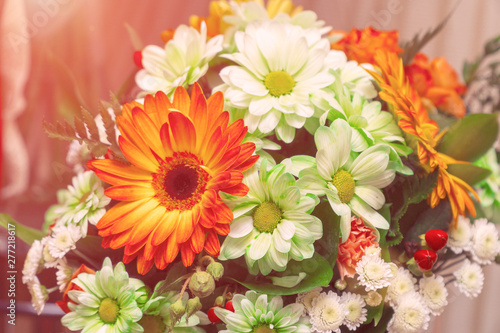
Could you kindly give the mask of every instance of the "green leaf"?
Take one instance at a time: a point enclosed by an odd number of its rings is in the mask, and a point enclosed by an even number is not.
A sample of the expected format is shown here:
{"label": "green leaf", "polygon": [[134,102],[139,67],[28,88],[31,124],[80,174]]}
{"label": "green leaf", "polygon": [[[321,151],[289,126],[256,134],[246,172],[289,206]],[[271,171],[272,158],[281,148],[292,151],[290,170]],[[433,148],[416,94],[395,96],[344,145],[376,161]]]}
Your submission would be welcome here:
{"label": "green leaf", "polygon": [[10,230],[15,230],[15,236],[23,241],[30,246],[35,240],[41,240],[45,235],[43,231],[32,228],[24,225],[12,219],[8,214],[0,213],[0,225],[4,227],[5,229]]}
{"label": "green leaf", "polygon": [[471,164],[449,164],[447,171],[451,174],[463,180],[472,186],[487,178],[491,173],[491,171],[487,169]]}
{"label": "green leaf", "polygon": [[472,162],[483,155],[491,148],[497,137],[498,129],[497,114],[471,114],[457,121],[451,126],[438,146],[437,150],[457,160]]}
{"label": "green leaf", "polygon": [[332,210],[330,205],[326,200],[317,205],[314,211],[314,215],[322,221],[323,225],[323,235],[321,239],[316,242],[320,247],[320,252],[330,264],[332,268],[335,266],[337,256],[339,239],[340,235],[340,217],[335,214]]}
{"label": "green leaf", "polygon": [[[295,264],[302,266],[301,270],[307,273],[307,275],[299,284],[292,288],[287,288],[274,285],[271,281],[265,277],[248,275],[244,281],[240,281],[226,274],[224,278],[234,281],[249,289],[254,290],[257,292],[273,295],[292,295],[307,291],[319,286],[327,287],[328,286],[333,277],[333,271],[329,262],[319,254],[315,253],[313,258],[298,262]],[[291,275],[286,271],[279,275]]]}
{"label": "green leaf", "polygon": [[412,241],[420,243],[419,235],[424,234],[429,230],[434,229],[448,230],[449,223],[452,221],[452,213],[449,201],[447,200],[443,200],[434,208],[428,208],[421,213],[418,217],[415,223],[405,236],[405,241]]}

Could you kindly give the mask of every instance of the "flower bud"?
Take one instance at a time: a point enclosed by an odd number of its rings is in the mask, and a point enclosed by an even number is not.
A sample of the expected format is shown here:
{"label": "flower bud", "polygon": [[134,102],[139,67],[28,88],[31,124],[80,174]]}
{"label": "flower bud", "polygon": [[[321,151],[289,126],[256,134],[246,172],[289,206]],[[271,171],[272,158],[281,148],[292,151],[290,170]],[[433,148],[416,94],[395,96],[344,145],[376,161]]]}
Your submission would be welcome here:
{"label": "flower bud", "polygon": [[215,299],[214,304],[214,306],[217,307],[222,307],[220,308],[224,307],[224,298],[223,296],[219,296]]}
{"label": "flower bud", "polygon": [[211,274],[203,271],[200,271],[193,274],[189,283],[189,288],[192,293],[196,296],[203,298],[213,293],[215,289],[215,283],[214,279]]}
{"label": "flower bud", "polygon": [[196,312],[200,310],[201,310],[202,306],[200,299],[196,296],[197,297],[192,298],[187,301],[186,310],[186,320]]}
{"label": "flower bud", "polygon": [[365,301],[367,305],[371,307],[375,307],[379,305],[382,301],[382,297],[378,292],[374,291],[370,291],[365,297]]}
{"label": "flower bud", "polygon": [[173,325],[185,314],[186,310],[186,309],[182,301],[182,299],[178,299],[177,301],[170,305],[169,312],[170,310],[171,321]]}
{"label": "flower bud", "polygon": [[338,291],[343,291],[347,286],[347,282],[345,280],[339,279],[337,280],[336,280],[334,285],[336,289],[340,290]]}
{"label": "flower bud", "polygon": [[217,281],[224,275],[224,268],[222,264],[218,262],[212,262],[207,266],[206,271],[210,274],[211,274],[213,278]]}

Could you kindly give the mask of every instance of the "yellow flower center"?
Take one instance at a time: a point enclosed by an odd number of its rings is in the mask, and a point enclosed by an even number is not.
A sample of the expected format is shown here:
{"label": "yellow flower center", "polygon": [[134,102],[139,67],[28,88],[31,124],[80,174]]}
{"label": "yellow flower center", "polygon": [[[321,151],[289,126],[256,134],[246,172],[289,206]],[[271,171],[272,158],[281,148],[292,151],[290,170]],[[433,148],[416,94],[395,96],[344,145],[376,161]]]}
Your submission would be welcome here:
{"label": "yellow flower center", "polygon": [[120,309],[116,301],[112,299],[108,298],[105,298],[101,303],[98,311],[99,315],[103,322],[110,324],[111,323],[115,323],[117,318],[119,314],[119,309]]}
{"label": "yellow flower center", "polygon": [[200,201],[206,188],[207,183],[210,177],[208,173],[201,168],[202,163],[195,155],[184,152],[179,153],[174,153],[174,157],[167,157],[161,164],[157,173],[153,174],[153,181],[152,185],[156,192],[155,196],[160,202],[164,206],[169,210],[189,210]]}
{"label": "yellow flower center", "polygon": [[258,206],[254,212],[253,217],[254,226],[259,232],[263,232],[272,233],[275,229],[281,220],[282,211],[275,203],[271,202],[264,202]]}
{"label": "yellow flower center", "polygon": [[251,332],[254,333],[274,333],[277,331],[268,327],[270,326],[264,325],[262,326],[257,327]]}
{"label": "yellow flower center", "polygon": [[335,173],[332,180],[332,183],[335,187],[337,189],[339,198],[342,203],[346,203],[350,201],[354,194],[355,186],[355,182],[353,178],[350,173],[344,170],[340,170]]}
{"label": "yellow flower center", "polygon": [[153,333],[163,333],[166,329],[167,328],[161,316],[156,315],[144,315],[138,323],[140,325],[144,328],[144,332]]}
{"label": "yellow flower center", "polygon": [[270,94],[275,97],[278,97],[282,95],[291,94],[292,90],[296,83],[293,78],[290,74],[284,71],[272,71],[265,77],[264,82],[265,87],[269,90]]}

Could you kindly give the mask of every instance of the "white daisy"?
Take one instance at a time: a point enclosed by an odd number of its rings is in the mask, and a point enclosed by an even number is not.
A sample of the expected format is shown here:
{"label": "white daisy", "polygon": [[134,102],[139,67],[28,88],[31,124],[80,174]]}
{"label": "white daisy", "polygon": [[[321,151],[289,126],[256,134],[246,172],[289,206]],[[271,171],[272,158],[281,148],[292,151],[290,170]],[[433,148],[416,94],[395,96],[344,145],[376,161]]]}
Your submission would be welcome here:
{"label": "white daisy", "polygon": [[32,244],[26,256],[22,272],[23,275],[22,280],[23,283],[26,284],[33,280],[36,276],[43,268],[43,245],[40,240],[35,240]]}
{"label": "white daisy", "polygon": [[407,269],[400,267],[397,271],[388,288],[387,289],[386,299],[390,304],[390,305],[394,307],[399,296],[411,291],[416,291],[416,284],[417,280],[413,276]]}
{"label": "white daisy", "polygon": [[70,224],[79,225],[81,230],[82,236],[85,237],[88,229],[88,223],[96,224],[106,211],[106,206],[110,203],[111,199],[104,194],[104,189],[101,181],[92,170],[76,175],[72,180],[72,185],[69,185],[67,189],[57,191],[59,204],[54,210],[54,214],[58,215],[57,225],[66,225]]}
{"label": "white daisy", "polygon": [[297,295],[296,302],[302,304],[304,307],[303,315],[305,315],[309,314],[312,308],[312,303],[315,298],[319,296],[322,290],[322,287],[316,287],[309,291],[300,293]]}
{"label": "white daisy", "polygon": [[45,269],[46,268],[53,268],[57,266],[57,264],[62,260],[59,258],[57,258],[52,255],[49,249],[48,243],[52,237],[51,236],[47,236],[43,238],[42,238],[41,242],[43,246],[42,253],[43,261]]}
{"label": "white daisy", "polygon": [[493,223],[489,223],[485,217],[474,221],[472,228],[472,239],[470,251],[472,255],[473,260],[482,265],[486,265],[490,264],[494,261],[496,256],[500,251],[500,243],[498,235],[498,231],[496,227]]}
{"label": "white daisy", "polygon": [[328,72],[330,48],[328,40],[321,38],[321,34],[314,31],[307,31],[300,27],[290,24],[267,20],[263,21],[253,22],[247,26],[245,32],[238,31],[235,35],[237,52],[223,56],[237,63],[237,65],[225,67],[219,75],[225,83],[213,89],[223,91],[228,107],[247,110],[243,119],[251,134],[257,130],[266,134],[274,131],[279,139],[287,143],[291,142],[295,135],[295,129],[302,128],[307,118],[312,117],[316,111],[313,102],[317,93],[322,94],[321,90],[331,84],[334,80],[334,76]]}
{"label": "white daisy", "polygon": [[425,302],[430,310],[432,315],[437,316],[443,312],[445,307],[448,303],[447,299],[448,295],[448,292],[446,287],[442,276],[433,275],[429,277],[423,277],[419,282],[419,292],[422,296]]}
{"label": "white daisy", "polygon": [[456,279],[454,284],[459,290],[469,298],[474,298],[478,296],[481,292],[483,287],[484,277],[483,271],[480,266],[476,263],[472,263],[467,259],[463,264],[458,270],[453,273]]}
{"label": "white daisy", "polygon": [[341,298],[341,302],[343,303],[347,313],[344,320],[344,324],[351,330],[355,330],[362,324],[366,321],[367,315],[366,303],[361,295],[348,292],[342,294]]}
{"label": "white daisy", "polygon": [[361,217],[366,224],[372,227],[383,229],[389,229],[389,224],[385,218],[375,210],[381,209],[385,202],[385,198],[381,190],[392,182],[395,176],[395,171],[389,168],[389,154],[390,148],[386,145],[375,145],[367,149],[353,159],[351,152],[351,143],[352,129],[347,122],[341,119],[336,119],[330,127],[322,126],[317,130],[314,136],[317,149],[316,160],[310,158],[300,162],[303,169],[298,173],[299,179],[296,184],[306,191],[318,195],[326,195],[333,210],[341,219],[340,225],[342,236],[342,242],[346,241],[350,233],[351,221],[351,214]]}
{"label": "white daisy", "polygon": [[447,244],[447,245],[454,253],[459,254],[463,251],[469,251],[471,246],[472,234],[472,227],[469,219],[463,216],[459,215],[456,227],[451,223],[448,233],[449,238]]}
{"label": "white daisy", "polygon": [[178,85],[186,88],[195,82],[206,73],[209,67],[208,63],[222,50],[223,35],[216,36],[207,41],[207,31],[206,24],[203,22],[199,33],[195,28],[182,25],[177,28],[172,39],[165,44],[164,48],[154,45],[148,45],[142,51],[142,64],[144,68],[139,71],[136,75],[135,80],[137,84],[144,92],[139,95],[140,97],[150,93],[155,93],[161,90],[170,96]]}
{"label": "white daisy", "polygon": [[356,267],[356,271],[360,285],[364,286],[366,291],[377,290],[389,286],[394,275],[391,270],[391,265],[379,257],[372,255],[364,255],[358,263]]}
{"label": "white daisy", "polygon": [[345,318],[348,313],[344,305],[341,301],[341,299],[337,294],[330,290],[328,293],[322,293],[312,301],[312,308],[310,311],[310,321],[312,325],[312,332],[325,333],[340,333],[340,327],[343,323]]}
{"label": "white daisy", "polygon": [[67,252],[76,248],[76,242],[82,237],[80,227],[71,224],[67,226],[58,226],[53,229],[53,233],[48,241],[46,246],[47,246],[51,256],[60,259],[64,257]]}
{"label": "white daisy", "polygon": [[72,266],[68,265],[67,261],[65,260],[60,260],[56,266],[57,270],[56,274],[57,280],[57,285],[59,286],[59,290],[62,294],[64,292],[69,282],[71,281],[73,273],[75,272],[75,270]]}
{"label": "white daisy", "polygon": [[416,292],[408,292],[401,296],[400,297],[397,302],[398,305],[394,308],[394,313],[387,327],[388,333],[416,333],[427,329],[430,319],[429,310],[425,304],[421,295]]}
{"label": "white daisy", "polygon": [[27,283],[27,287],[31,296],[32,304],[38,315],[41,314],[48,299],[48,293],[46,287],[40,283],[39,279],[36,276]]}
{"label": "white daisy", "polygon": [[266,276],[273,270],[283,272],[291,259],[298,261],[311,258],[314,253],[314,241],[322,237],[322,222],[310,213],[319,202],[316,197],[303,195],[295,184],[295,178],[290,174],[285,172],[285,166],[280,164],[266,172],[266,162],[262,162],[259,172],[255,166],[247,172],[243,181],[249,188],[248,194],[244,198],[234,197],[225,201],[233,211],[234,219],[231,224],[231,230],[222,244],[219,259],[224,260],[237,258],[244,255],[250,272],[256,275],[259,271]]}

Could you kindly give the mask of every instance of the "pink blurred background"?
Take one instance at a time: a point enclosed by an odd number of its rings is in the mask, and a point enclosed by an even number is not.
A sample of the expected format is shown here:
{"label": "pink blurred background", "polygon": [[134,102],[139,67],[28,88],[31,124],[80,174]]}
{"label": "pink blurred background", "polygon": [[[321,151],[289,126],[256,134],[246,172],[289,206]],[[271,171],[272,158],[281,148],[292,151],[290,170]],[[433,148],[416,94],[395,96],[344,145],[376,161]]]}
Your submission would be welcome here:
{"label": "pink blurred background", "polygon": [[[2,133],[0,167],[1,172],[0,211],[9,214],[22,223],[35,227],[41,226],[45,209],[55,201],[56,190],[66,186],[71,178],[71,170],[64,165],[67,142],[49,139],[42,129],[42,121],[71,120],[71,114],[82,105],[95,113],[100,99],[108,100],[110,92],[118,92],[136,70],[132,57],[134,49],[125,25],[129,25],[136,30],[144,46],[148,44],[162,45],[159,32],[188,23],[190,14],[207,16],[209,0],[84,0],[0,0],[1,129]],[[464,60],[473,60],[479,53],[486,40],[500,34],[500,0],[459,1],[409,0],[295,0],[296,4],[316,12],[320,18],[335,29],[350,31],[352,27],[362,28],[369,25],[382,30],[400,30],[400,40],[404,41],[439,24],[456,5],[455,12],[440,34],[423,49],[430,57],[445,56],[460,73]],[[449,305],[444,314],[434,321],[431,332],[473,332],[490,333],[499,331],[500,317],[495,313],[500,303],[500,289],[497,285],[500,278],[500,266],[487,267],[484,290],[479,298],[472,301],[451,291]],[[18,322],[19,327],[5,326],[2,318],[0,332],[32,332],[41,324],[34,321]],[[27,247],[18,241],[18,268],[20,272]],[[47,321],[48,332],[63,332],[56,319]],[[17,276],[19,299],[30,300]],[[0,245],[4,250],[6,236],[1,233]],[[6,292],[2,283],[0,299],[4,300]]]}

